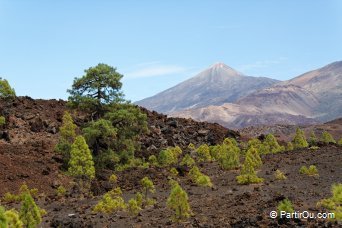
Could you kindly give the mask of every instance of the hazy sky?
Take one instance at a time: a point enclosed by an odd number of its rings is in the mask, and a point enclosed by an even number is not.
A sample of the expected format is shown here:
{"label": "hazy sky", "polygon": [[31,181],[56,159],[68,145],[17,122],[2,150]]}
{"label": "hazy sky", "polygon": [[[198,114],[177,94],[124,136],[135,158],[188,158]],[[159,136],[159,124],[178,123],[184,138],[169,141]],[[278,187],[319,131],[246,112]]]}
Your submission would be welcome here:
{"label": "hazy sky", "polygon": [[120,73],[124,74],[124,91],[128,99],[135,101],[153,95],[186,79],[217,62],[223,62],[239,71],[252,76],[264,76],[284,80],[335,61],[342,60],[342,0],[289,0],[285,1],[267,0],[238,0],[234,1],[222,0],[135,0],[97,1],[75,0],[29,0],[0,0],[0,76],[8,79],[19,95],[28,95],[34,98],[67,98],[66,90],[71,86],[74,77],[82,76],[84,70],[101,62],[114,66]]}

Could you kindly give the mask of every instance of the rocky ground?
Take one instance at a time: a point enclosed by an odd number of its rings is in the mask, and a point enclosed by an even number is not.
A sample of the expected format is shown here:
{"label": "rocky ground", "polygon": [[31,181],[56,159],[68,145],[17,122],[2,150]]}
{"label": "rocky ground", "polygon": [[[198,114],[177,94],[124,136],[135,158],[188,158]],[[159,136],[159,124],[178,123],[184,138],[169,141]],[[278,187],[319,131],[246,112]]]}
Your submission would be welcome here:
{"label": "rocky ground", "polygon": [[[170,219],[171,213],[166,207],[166,200],[170,192],[168,181],[169,170],[155,167],[145,169],[135,168],[117,173],[118,179],[117,185],[123,189],[125,201],[131,198],[141,187],[139,183],[142,178],[148,175],[156,185],[156,193],[151,196],[158,202],[155,206],[143,210],[138,216],[134,217],[125,212],[120,212],[110,215],[94,214],[91,209],[101,198],[100,194],[112,187],[107,181],[111,171],[101,172],[98,176],[98,180],[93,183],[94,196],[81,198],[73,193],[60,199],[55,196],[56,186],[63,185],[70,189],[70,179],[60,171],[60,157],[54,153],[53,149],[58,137],[58,130],[65,107],[65,102],[53,100],[48,101],[25,98],[19,98],[11,103],[0,101],[0,114],[6,116],[7,124],[1,131],[0,148],[0,198],[6,192],[17,192],[21,184],[25,182],[32,188],[38,188],[41,193],[37,200],[39,206],[47,211],[47,215],[43,219],[42,227],[163,227],[167,226],[176,227],[271,227],[279,226],[304,227],[341,227],[341,223],[325,220],[299,220],[281,221],[269,218],[270,211],[275,210],[278,203],[286,197],[291,200],[296,211],[323,212],[324,208],[316,208],[316,203],[320,200],[330,196],[330,188],[333,183],[342,183],[342,148],[335,145],[324,146],[316,150],[306,149],[291,151],[262,157],[264,163],[258,172],[259,176],[265,179],[264,183],[251,185],[238,185],[234,178],[239,174],[239,170],[224,171],[219,168],[216,162],[204,163],[199,164],[200,169],[204,174],[209,175],[214,185],[213,188],[200,187],[193,185],[186,175],[179,177],[180,184],[188,193],[193,216],[183,223],[172,223]],[[202,143],[212,144],[219,143],[226,137],[245,138],[237,133],[224,128],[216,124],[200,123],[190,120],[174,118],[170,119],[164,116],[144,110],[148,114],[150,133],[141,137],[142,150],[136,156],[144,156],[156,153],[162,148],[169,146],[178,145],[183,148],[191,142],[198,145]],[[319,177],[304,176],[299,174],[299,168],[303,165],[316,165],[319,171]],[[273,175],[276,169],[282,170],[287,177],[286,181],[276,181]],[[20,206],[19,205],[0,202],[8,208]],[[76,124],[83,125],[82,117],[77,117]]]}

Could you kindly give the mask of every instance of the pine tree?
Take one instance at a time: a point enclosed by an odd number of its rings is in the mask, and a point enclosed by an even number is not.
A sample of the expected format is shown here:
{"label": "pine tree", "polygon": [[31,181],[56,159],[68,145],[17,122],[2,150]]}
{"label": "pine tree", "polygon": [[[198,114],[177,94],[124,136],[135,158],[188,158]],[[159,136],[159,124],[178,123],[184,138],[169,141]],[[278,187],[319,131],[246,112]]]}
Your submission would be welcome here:
{"label": "pine tree", "polygon": [[172,218],[175,221],[180,221],[184,219],[189,218],[191,214],[191,209],[188,200],[188,196],[187,194],[181,187],[176,181],[172,182],[172,186],[170,195],[167,200],[167,207],[175,212]]}
{"label": "pine tree", "polygon": [[332,143],[336,143],[335,139],[333,138],[331,134],[326,131],[325,130],[322,134],[322,141],[327,144]]}
{"label": "pine tree", "polygon": [[286,198],[287,199],[285,199],[278,204],[277,210],[279,214],[283,211],[285,211],[287,213],[293,213],[294,211],[294,210],[293,206],[290,200]]}
{"label": "pine tree", "polygon": [[337,144],[342,146],[342,137],[337,143]]}
{"label": "pine tree", "polygon": [[291,143],[293,142],[288,142],[287,145],[286,150],[288,151],[292,151],[294,148],[293,144]]}
{"label": "pine tree", "polygon": [[141,184],[143,189],[144,197],[144,201],[143,206],[147,205],[149,200],[148,196],[148,192],[153,193],[155,192],[155,187],[152,181],[148,177],[144,177],[141,181]]}
{"label": "pine tree", "polygon": [[118,187],[106,193],[98,203],[93,209],[94,212],[100,212],[104,213],[109,214],[122,210],[126,209],[126,205],[123,198],[122,197],[122,192],[120,188]]}
{"label": "pine tree", "polygon": [[246,157],[248,157],[252,158],[252,160],[254,168],[258,168],[261,167],[262,163],[261,157],[260,156],[258,152],[254,147],[250,147],[247,152],[246,155]]}
{"label": "pine tree", "polygon": [[20,211],[19,215],[20,219],[23,223],[25,227],[30,228],[35,228],[42,222],[41,213],[40,209],[39,208],[34,201],[34,200],[30,194],[26,194],[24,198],[24,200],[20,209]]}
{"label": "pine tree", "polygon": [[0,76],[0,98],[10,99],[15,97],[16,96],[15,91],[10,85],[6,79],[2,79]]}
{"label": "pine tree", "polygon": [[143,208],[139,207],[137,200],[132,198],[132,200],[131,198],[128,202],[128,210],[131,215],[136,216],[137,216],[142,209]]}
{"label": "pine tree", "polygon": [[264,144],[269,150],[270,153],[277,153],[283,151],[284,149],[283,147],[279,145],[276,139],[272,134],[268,134],[265,139]]}
{"label": "pine tree", "polygon": [[73,143],[76,136],[76,127],[77,127],[74,123],[72,117],[69,112],[65,111],[64,115],[63,116],[62,125],[60,128],[60,136],[59,141],[55,148],[55,149],[58,153],[62,154],[64,166],[65,170],[67,167],[67,165],[70,159],[71,144]]}
{"label": "pine tree", "polygon": [[209,146],[206,144],[201,145],[199,148],[198,147],[196,151],[198,156],[198,161],[202,162],[205,161],[211,161],[211,158]]}
{"label": "pine tree", "polygon": [[199,168],[197,166],[193,166],[189,172],[189,175],[192,181],[193,182],[200,186],[210,187],[214,186],[213,185],[209,176],[205,175],[204,174],[200,172]]}
{"label": "pine tree", "polygon": [[258,177],[257,176],[254,167],[255,167],[255,163],[254,158],[253,158],[251,153],[246,156],[246,157],[243,165],[239,176],[236,177],[237,181],[239,184],[243,184],[258,183],[263,182],[263,179]]}
{"label": "pine tree", "polygon": [[240,166],[240,150],[236,141],[232,139],[225,139],[224,142],[220,146],[221,148],[219,150],[218,161],[221,167],[222,168],[227,170],[236,168]]}
{"label": "pine tree", "polygon": [[311,130],[310,135],[308,142],[310,146],[315,146],[316,145],[318,140],[313,130]]}
{"label": "pine tree", "polygon": [[0,127],[4,125],[5,125],[6,121],[5,117],[1,116],[0,117]]}
{"label": "pine tree", "polygon": [[296,131],[296,133],[294,137],[293,142],[294,149],[303,148],[308,147],[308,144],[305,137],[304,132],[304,131],[299,128],[297,128]]}
{"label": "pine tree", "polygon": [[195,166],[195,160],[188,154],[186,154],[183,158],[181,162],[180,161],[180,165],[189,167],[191,168],[194,164]]}
{"label": "pine tree", "polygon": [[82,185],[87,183],[92,179],[95,177],[95,170],[91,152],[88,147],[85,140],[82,136],[77,136],[79,137],[76,137],[75,141],[72,145],[71,150],[71,155],[69,163],[69,167],[68,171],[71,176],[75,177],[78,183],[80,188],[83,189]]}

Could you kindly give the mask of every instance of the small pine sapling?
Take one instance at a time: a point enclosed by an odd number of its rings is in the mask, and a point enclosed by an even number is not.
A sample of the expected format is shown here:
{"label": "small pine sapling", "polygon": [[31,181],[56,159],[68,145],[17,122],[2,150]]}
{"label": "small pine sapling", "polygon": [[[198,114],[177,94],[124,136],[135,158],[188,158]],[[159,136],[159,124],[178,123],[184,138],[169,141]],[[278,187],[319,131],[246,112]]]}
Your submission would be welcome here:
{"label": "small pine sapling", "polygon": [[175,180],[171,184],[171,192],[167,200],[167,207],[173,211],[174,215],[172,216],[172,220],[175,221],[181,221],[190,217],[191,213],[191,209],[188,200],[188,196],[187,194]]}
{"label": "small pine sapling", "polygon": [[335,219],[340,220],[342,220],[342,184],[341,183],[337,184],[333,184],[331,188],[332,197],[324,199],[318,202],[317,205],[318,206],[322,206],[327,209],[334,213]]}
{"label": "small pine sapling", "polygon": [[133,216],[137,216],[142,209],[138,204],[137,200],[132,198],[132,200],[131,198],[128,202],[128,205],[127,205],[129,213]]}
{"label": "small pine sapling", "polygon": [[24,199],[21,206],[19,215],[20,219],[23,223],[25,227],[36,227],[42,222],[41,211],[34,201],[34,200],[30,194],[25,194],[24,197]]}
{"label": "small pine sapling", "polygon": [[192,181],[193,182],[200,186],[208,187],[212,187],[213,185],[210,179],[210,177],[201,173],[197,166],[193,166],[189,172],[189,175]]}
{"label": "small pine sapling", "polygon": [[297,128],[296,131],[296,133],[294,137],[292,142],[293,142],[294,149],[300,148],[304,148],[308,147],[308,144],[305,137],[304,132],[304,131],[299,128]]}
{"label": "small pine sapling", "polygon": [[316,136],[314,131],[312,130],[311,130],[309,139],[308,140],[309,145],[311,146],[315,146],[316,145],[318,140]]}
{"label": "small pine sapling", "polygon": [[173,167],[173,168],[170,169],[170,173],[172,177],[177,177],[179,173],[178,173],[177,169]]}
{"label": "small pine sapling", "polygon": [[269,153],[276,153],[280,152],[284,150],[284,147],[280,146],[277,141],[275,137],[271,134],[268,134],[265,139],[263,143],[265,147],[266,146],[269,150]]}
{"label": "small pine sapling", "polygon": [[141,181],[142,188],[144,195],[143,208],[147,205],[152,205],[154,204],[153,200],[148,198],[148,192],[153,193],[155,192],[155,187],[152,181],[148,177],[144,177]]}
{"label": "small pine sapling", "polygon": [[304,174],[310,176],[317,176],[319,175],[317,167],[313,165],[308,166],[310,167],[302,166],[299,171],[301,173],[299,174]]}
{"label": "small pine sapling", "polygon": [[337,143],[338,145],[342,146],[342,137]]}
{"label": "small pine sapling", "polygon": [[[19,213],[14,209],[13,209],[6,211],[4,214],[7,220],[7,227],[10,228],[21,228],[23,227],[23,223],[20,219],[19,217]],[[1,221],[0,223],[0,227],[2,227],[1,225]]]}
{"label": "small pine sapling", "polygon": [[61,186],[58,187],[56,191],[56,193],[57,197],[61,198],[65,196],[67,192],[65,188],[61,185]]}
{"label": "small pine sapling", "polygon": [[239,176],[236,177],[237,182],[240,184],[244,184],[259,183],[263,182],[263,179],[258,177],[256,174],[254,167],[254,163],[253,158],[250,153],[249,155],[246,156],[246,157]]}
{"label": "small pine sapling", "polygon": [[324,142],[326,144],[333,143],[335,144],[336,142],[334,138],[333,138],[331,134],[326,131],[325,130],[322,134],[322,142]]}
{"label": "small pine sapling", "polygon": [[156,156],[154,155],[150,155],[152,156],[149,156],[148,160],[151,165],[153,166],[157,166],[158,165],[158,161]]}
{"label": "small pine sapling", "polygon": [[254,147],[250,147],[247,152],[246,154],[246,158],[248,155],[252,160],[254,168],[259,168],[261,167],[263,163],[262,164],[262,160],[258,152]]}
{"label": "small pine sapling", "polygon": [[204,144],[202,145],[196,149],[196,152],[198,157],[198,161],[201,162],[211,161],[211,158],[209,146],[206,144]]}
{"label": "small pine sapling", "polygon": [[236,141],[233,139],[226,138],[220,147],[219,151],[218,160],[219,164],[222,169],[228,170],[238,168],[240,165],[240,152],[241,152]]}
{"label": "small pine sapling", "polygon": [[0,228],[7,228],[7,218],[5,214],[5,210],[1,205],[0,208]]}
{"label": "small pine sapling", "polygon": [[109,178],[109,182],[113,185],[117,183],[118,179],[116,175],[114,174],[112,174]]}
{"label": "small pine sapling", "polygon": [[294,148],[293,143],[291,142],[287,142],[286,150],[288,151],[292,151]]}
{"label": "small pine sapling", "polygon": [[283,172],[278,169],[277,169],[274,174],[276,180],[283,180],[287,179],[287,178]]}
{"label": "small pine sapling", "polygon": [[283,200],[279,202],[278,206],[277,207],[278,214],[281,214],[282,211],[288,213],[293,213],[294,211],[293,205],[292,204],[290,200],[286,198],[286,199]]}
{"label": "small pine sapling", "polygon": [[0,127],[4,125],[5,125],[6,121],[5,117],[1,116],[0,117]]}
{"label": "small pine sapling", "polygon": [[181,162],[180,161],[180,165],[190,167],[190,168],[195,165],[195,160],[188,154],[186,154],[183,158]]}
{"label": "small pine sapling", "polygon": [[126,205],[123,198],[122,197],[122,192],[120,188],[118,187],[106,193],[98,203],[93,209],[94,212],[98,212],[102,213],[109,214],[126,209]]}

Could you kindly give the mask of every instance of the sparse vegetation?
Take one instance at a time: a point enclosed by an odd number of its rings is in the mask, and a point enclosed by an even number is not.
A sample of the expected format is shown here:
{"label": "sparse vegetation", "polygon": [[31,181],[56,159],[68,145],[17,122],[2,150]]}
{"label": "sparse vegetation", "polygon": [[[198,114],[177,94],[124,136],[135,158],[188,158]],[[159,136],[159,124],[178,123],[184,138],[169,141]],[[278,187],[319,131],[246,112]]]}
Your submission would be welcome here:
{"label": "sparse vegetation", "polygon": [[280,201],[277,208],[278,213],[279,215],[281,211],[285,211],[287,213],[293,213],[294,211],[293,205],[292,204],[290,200],[289,199],[285,199],[281,201]]}
{"label": "sparse vegetation", "polygon": [[310,167],[302,166],[299,171],[301,173],[299,174],[304,174],[310,176],[317,176],[319,175],[318,170],[316,167],[317,166],[312,165],[308,166]]}
{"label": "sparse vegetation", "polygon": [[316,136],[314,131],[312,130],[311,129],[310,136],[308,142],[310,146],[315,146],[316,145],[318,140]]}
{"label": "sparse vegetation", "polygon": [[198,157],[198,161],[200,162],[207,161],[211,161],[210,149],[208,145],[206,144],[204,144],[202,145],[196,149],[196,152]]}
{"label": "sparse vegetation", "polygon": [[190,168],[195,165],[196,162],[195,161],[189,154],[186,154],[183,158],[181,162],[180,161],[180,165],[190,167]]}
{"label": "sparse vegetation", "polygon": [[173,211],[174,213],[172,217],[173,221],[181,221],[190,217],[191,213],[191,209],[188,200],[188,196],[187,194],[181,187],[177,182],[173,181],[171,185],[171,191],[170,195],[167,200],[167,207]]}
{"label": "sparse vegetation", "polygon": [[296,131],[296,133],[294,137],[293,142],[294,149],[301,148],[309,147],[308,146],[308,144],[305,137],[304,132],[304,131],[299,128],[297,128]]}
{"label": "sparse vegetation", "polygon": [[66,187],[60,186],[56,189],[56,195],[61,198],[62,197],[64,197],[66,195],[67,191],[65,188]]}
{"label": "sparse vegetation", "polygon": [[26,194],[29,194],[34,197],[37,196],[38,192],[38,189],[35,188],[29,189],[27,185],[26,184],[22,184],[19,190],[19,194],[18,195],[14,194],[8,192],[4,194],[3,201],[6,202],[10,203],[13,202],[18,202],[23,201]]}
{"label": "sparse vegetation", "polygon": [[340,220],[342,220],[342,185],[341,183],[339,184],[333,184],[331,188],[331,191],[332,195],[330,198],[324,199],[317,203],[317,206],[322,206],[334,213],[335,217],[335,219]]}
{"label": "sparse vegetation", "polygon": [[154,203],[154,201],[152,199],[148,198],[148,193],[154,193],[155,191],[155,187],[152,181],[148,177],[144,177],[141,181],[142,188],[142,192],[144,193],[143,197],[144,195],[142,206],[143,204],[142,208],[143,208],[148,205],[153,205]]}
{"label": "sparse vegetation", "polygon": [[287,178],[283,172],[278,169],[276,170],[274,175],[276,180],[283,180],[287,179]]}
{"label": "sparse vegetation", "polygon": [[25,227],[31,228],[37,227],[42,221],[41,209],[37,206],[34,200],[30,194],[25,194],[24,197],[20,210],[19,215],[20,219]]}
{"label": "sparse vegetation", "polygon": [[0,76],[0,98],[9,99],[16,97],[16,94],[14,89],[12,88],[11,87],[9,83],[6,79],[2,79]]}
{"label": "sparse vegetation", "polygon": [[256,174],[255,169],[255,157],[254,159],[252,153],[248,153],[250,154],[247,154],[239,176],[236,177],[237,182],[240,184],[244,184],[259,183],[263,182],[263,179],[258,177]]}
{"label": "sparse vegetation", "polygon": [[284,147],[279,145],[276,139],[272,134],[268,134],[265,139],[263,143],[263,144],[265,148],[266,153],[277,153],[285,150],[285,148]]}
{"label": "sparse vegetation", "polygon": [[325,130],[322,134],[322,142],[324,142],[326,144],[332,143],[336,143],[335,139],[333,138],[331,134],[326,131]]}
{"label": "sparse vegetation", "polygon": [[126,205],[123,198],[122,197],[122,192],[120,188],[118,187],[106,193],[98,203],[93,209],[94,212],[97,212],[109,214],[122,210],[124,210],[126,209]]}
{"label": "sparse vegetation", "polygon": [[240,166],[240,150],[238,146],[236,141],[232,139],[225,139],[223,143],[219,146],[217,147],[218,153],[218,159],[219,164],[223,169],[228,170],[232,169],[237,168]]}
{"label": "sparse vegetation", "polygon": [[197,166],[193,166],[189,172],[189,175],[192,181],[193,182],[200,186],[211,187],[214,185],[212,183],[209,176],[205,175],[204,174],[200,172],[199,168]]}

